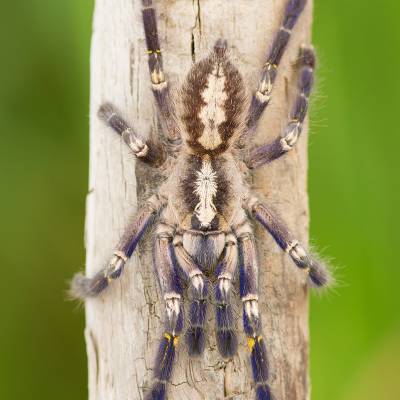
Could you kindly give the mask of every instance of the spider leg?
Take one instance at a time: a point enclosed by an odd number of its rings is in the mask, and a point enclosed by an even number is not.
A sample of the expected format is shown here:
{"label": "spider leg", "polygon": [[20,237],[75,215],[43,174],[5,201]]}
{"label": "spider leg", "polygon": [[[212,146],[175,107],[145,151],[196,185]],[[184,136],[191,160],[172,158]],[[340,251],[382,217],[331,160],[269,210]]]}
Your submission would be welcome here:
{"label": "spider leg", "polygon": [[98,115],[103,121],[122,137],[124,141],[133,152],[136,157],[140,160],[153,166],[160,166],[165,160],[165,154],[162,146],[152,141],[143,139],[140,135],[138,135],[135,131],[121,116],[112,104],[108,103],[104,103],[99,107]]}
{"label": "spider leg", "polygon": [[152,0],[142,0],[143,9],[142,14],[143,24],[145,33],[148,57],[148,62],[153,93],[155,98],[162,126],[167,136],[168,141],[171,146],[177,148],[181,143],[181,135],[179,127],[176,120],[175,110],[172,103],[168,84],[165,78],[162,57],[159,40],[158,33],[155,9]]}
{"label": "spider leg", "polygon": [[216,269],[218,281],[215,290],[215,296],[216,304],[215,308],[216,318],[216,334],[217,344],[220,354],[225,358],[231,358],[236,354],[237,348],[237,339],[235,329],[234,317],[231,300],[232,281],[237,268],[238,260],[237,240],[233,234],[227,234],[225,248]]}
{"label": "spider leg", "polygon": [[305,251],[305,250],[290,232],[285,223],[266,205],[261,203],[256,198],[250,198],[245,205],[245,209],[270,233],[277,243],[284,251],[288,253],[296,265],[298,267],[306,272],[312,285],[316,287],[322,287],[328,285],[331,279],[330,275],[325,266]]}
{"label": "spider leg", "polygon": [[156,273],[165,302],[165,311],[166,315],[164,332],[159,347],[153,371],[154,379],[151,391],[146,396],[146,400],[164,400],[166,397],[166,385],[170,380],[172,373],[176,350],[184,324],[184,319],[182,299],[182,290],[179,278],[175,267],[172,240],[173,231],[170,227],[163,224],[159,224],[156,231],[156,235],[153,252],[153,261]]}
{"label": "spider leg", "polygon": [[240,278],[240,294],[243,306],[243,325],[247,340],[249,350],[254,382],[256,386],[256,400],[271,400],[271,395],[270,388],[268,384],[269,371],[267,355],[265,343],[262,334],[261,318],[258,305],[258,267],[255,244],[252,230],[247,222],[239,227],[236,231],[238,239]]}
{"label": "spider leg", "polygon": [[273,87],[277,74],[277,70],[280,62],[291,36],[291,32],[304,8],[307,0],[288,0],[281,25],[280,29],[276,34],[262,71],[257,91],[253,94],[248,113],[246,134],[254,132],[257,123],[270,101]]}
{"label": "spider leg", "polygon": [[176,235],[174,239],[174,246],[176,258],[179,265],[186,277],[190,283],[190,290],[189,322],[190,325],[186,332],[185,337],[190,356],[199,356],[204,352],[205,344],[205,322],[207,310],[208,285],[204,278],[203,274],[193,259],[184,248],[181,235]]}
{"label": "spider leg", "polygon": [[72,281],[70,290],[73,297],[82,299],[99,295],[102,291],[106,289],[112,281],[118,279],[122,273],[126,262],[133,253],[136,247],[149,225],[153,222],[155,217],[165,205],[165,202],[157,196],[152,196],[143,207],[131,219],[108,265],[91,278],[86,277],[80,273],[76,274]]}
{"label": "spider leg", "polygon": [[308,99],[313,85],[315,62],[315,54],[313,48],[304,46],[300,50],[299,60],[298,89],[298,93],[291,112],[290,120],[285,129],[283,136],[279,137],[270,143],[259,146],[251,151],[247,165],[251,168],[256,168],[272,161],[284,155],[294,147],[300,135],[308,107]]}

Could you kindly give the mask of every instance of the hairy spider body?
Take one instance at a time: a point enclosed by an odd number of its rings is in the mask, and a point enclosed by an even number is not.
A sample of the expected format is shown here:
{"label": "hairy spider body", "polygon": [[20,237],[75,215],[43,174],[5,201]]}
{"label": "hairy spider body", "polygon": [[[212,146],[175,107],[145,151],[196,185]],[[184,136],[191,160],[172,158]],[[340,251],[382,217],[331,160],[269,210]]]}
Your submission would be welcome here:
{"label": "hairy spider body", "polygon": [[[243,312],[243,325],[249,348],[257,399],[271,399],[268,378],[267,349],[262,335],[261,320],[258,305],[258,264],[251,218],[261,223],[273,237],[277,243],[308,276],[313,286],[323,286],[328,283],[329,276],[323,265],[308,254],[277,215],[252,192],[246,178],[252,169],[268,163],[292,149],[298,138],[307,111],[308,97],[312,88],[315,59],[313,49],[308,46],[301,47],[298,64],[298,93],[291,112],[291,117],[282,135],[270,143],[254,148],[244,145],[252,136],[259,118],[269,102],[279,63],[290,37],[290,33],[305,5],[305,0],[289,0],[281,27],[274,39],[262,72],[258,90],[248,100],[243,79],[228,57],[226,41],[219,40],[208,57],[193,65],[181,89],[178,104],[173,104],[170,99],[169,87],[164,75],[154,8],[151,0],[143,0],[143,18],[152,87],[166,139],[167,146],[144,139],[127,124],[112,105],[107,103],[100,107],[99,116],[120,135],[138,159],[154,167],[162,166],[169,159],[168,167],[164,168],[165,178],[160,188],[132,218],[108,266],[91,278],[76,275],[72,287],[73,293],[80,298],[97,296],[114,280],[120,277],[127,259],[131,256],[147,228],[157,220],[154,231],[153,260],[156,274],[165,302],[165,329],[162,337],[154,370],[154,384],[146,398],[157,400],[166,399],[166,384],[170,380],[176,350],[186,322],[188,326],[185,335],[189,355],[200,356],[205,348],[205,326],[210,288],[209,281],[214,282],[215,325],[218,348],[223,358],[233,357],[238,349],[231,298],[232,285],[238,269]],[[184,319],[183,290],[186,284],[189,289],[188,317]]]}

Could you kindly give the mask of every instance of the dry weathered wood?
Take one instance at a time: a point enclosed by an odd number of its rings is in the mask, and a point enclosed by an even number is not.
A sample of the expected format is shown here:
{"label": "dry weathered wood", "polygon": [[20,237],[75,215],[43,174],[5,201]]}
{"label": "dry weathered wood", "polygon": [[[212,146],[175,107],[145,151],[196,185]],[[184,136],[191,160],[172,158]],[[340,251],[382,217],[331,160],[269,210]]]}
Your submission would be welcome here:
{"label": "dry weathered wood", "polygon": [[[87,274],[91,276],[107,263],[130,215],[137,209],[139,201],[154,183],[144,168],[138,167],[119,137],[99,121],[96,115],[99,104],[105,100],[113,102],[141,133],[156,132],[155,112],[149,83],[143,32],[140,17],[141,5],[139,0],[96,0],[91,67],[90,191],[87,200],[86,240],[87,254]],[[100,298],[88,301],[86,305],[86,336],[89,365],[89,400],[134,400],[143,398],[143,392],[150,384],[153,359],[162,330],[163,307],[153,275],[148,240],[129,261],[123,278],[106,291]],[[165,58],[165,68],[172,84],[176,87],[194,60],[200,59],[220,36],[228,39],[232,57],[245,77],[249,87],[253,89],[267,49],[277,28],[287,0],[157,0],[159,27]],[[257,228],[261,273],[260,279],[264,334],[268,345],[271,369],[271,385],[277,399],[304,400],[309,399],[308,376],[308,302],[305,279],[267,234]],[[241,342],[238,356],[229,363],[222,362],[216,349],[212,326],[208,327],[209,336],[205,357],[200,360],[189,360],[182,342],[169,395],[170,400],[252,399],[254,395],[244,335],[239,335]],[[276,208],[303,241],[307,242],[308,218],[306,183],[307,156],[306,147],[307,135],[303,134],[296,149],[284,158],[256,172],[254,178],[254,188],[274,202]],[[272,103],[259,125],[257,142],[263,142],[279,134],[286,121],[293,87],[291,63],[295,60],[300,43],[309,42],[311,21],[311,0],[295,29],[287,52],[283,59],[273,96]],[[240,315],[238,311],[238,326],[241,333]],[[194,40],[194,54],[192,54],[192,36]]]}

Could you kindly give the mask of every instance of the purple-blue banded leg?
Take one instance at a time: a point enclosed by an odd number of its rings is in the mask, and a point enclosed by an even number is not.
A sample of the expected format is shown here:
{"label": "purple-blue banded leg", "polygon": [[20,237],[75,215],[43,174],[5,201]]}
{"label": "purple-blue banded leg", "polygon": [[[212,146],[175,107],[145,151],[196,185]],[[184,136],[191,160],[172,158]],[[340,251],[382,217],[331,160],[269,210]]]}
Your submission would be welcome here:
{"label": "purple-blue banded leg", "polygon": [[231,300],[231,295],[233,283],[233,279],[237,268],[238,262],[237,240],[233,234],[227,234],[225,247],[216,269],[217,281],[215,289],[215,312],[216,334],[217,344],[220,354],[225,358],[231,358],[237,353],[237,339],[235,331],[235,326],[234,315]]}
{"label": "purple-blue banded leg", "polygon": [[270,233],[277,243],[292,259],[297,267],[298,267],[306,272],[313,287],[322,287],[328,285],[331,277],[328,271],[324,265],[309,254],[305,250],[300,244],[298,240],[291,234],[288,228],[278,215],[273,212],[269,206],[259,202],[257,199],[253,198],[247,201],[245,207],[250,214]]}
{"label": "purple-blue banded leg", "polygon": [[108,265],[91,278],[86,277],[80,273],[76,274],[73,279],[71,285],[71,293],[73,297],[82,299],[99,295],[102,291],[106,289],[112,281],[119,278],[123,271],[125,263],[133,253],[137,245],[143,236],[146,230],[152,223],[157,215],[165,204],[165,200],[157,196],[152,196],[146,203],[131,219]]}
{"label": "purple-blue banded leg", "polygon": [[239,262],[240,270],[240,294],[243,305],[243,324],[250,353],[250,357],[257,400],[271,400],[271,395],[270,388],[267,382],[269,377],[269,373],[268,362],[265,343],[262,334],[261,318],[258,303],[258,268],[256,251],[254,239],[250,226],[247,226],[247,229],[242,227],[241,232],[238,236]]}
{"label": "purple-blue banded leg", "polygon": [[143,23],[146,41],[148,58],[148,62],[153,93],[155,98],[162,126],[168,140],[170,146],[177,149],[181,143],[181,135],[179,127],[176,120],[176,114],[173,105],[171,101],[168,83],[165,78],[163,67],[163,63],[158,34],[156,15],[152,0],[142,0],[143,9],[142,14]]}
{"label": "purple-blue banded leg", "polygon": [[251,168],[256,168],[272,161],[284,155],[294,147],[300,135],[305,117],[307,113],[309,97],[313,84],[314,78],[315,60],[315,54],[313,48],[304,46],[300,51],[298,66],[298,93],[291,112],[290,120],[285,129],[283,135],[271,142],[256,148],[251,151],[247,165]]}
{"label": "purple-blue banded leg", "polygon": [[254,132],[257,123],[270,100],[274,83],[277,75],[277,69],[289,41],[293,29],[306,4],[306,0],[289,0],[286,7],[280,29],[276,34],[267,56],[262,72],[258,88],[252,97],[251,105],[248,112],[246,133],[250,134]]}
{"label": "purple-blue banded leg", "polygon": [[101,119],[116,132],[121,136],[124,141],[138,159],[152,166],[160,166],[165,160],[165,152],[161,144],[151,140],[146,140],[139,135],[135,131],[123,118],[115,107],[109,103],[105,103],[100,106],[98,113],[99,118]]}
{"label": "purple-blue banded leg", "polygon": [[165,302],[165,323],[164,332],[159,347],[153,371],[154,379],[152,387],[150,391],[146,396],[146,400],[166,400],[166,385],[170,380],[172,373],[176,350],[184,324],[184,319],[182,299],[182,288],[175,263],[175,259],[172,241],[173,233],[173,229],[167,225],[159,224],[156,229],[154,246],[153,251],[153,262],[156,274]]}
{"label": "purple-blue banded leg", "polygon": [[174,239],[175,254],[178,264],[189,282],[189,292],[190,300],[188,320],[189,326],[186,332],[185,337],[188,348],[189,355],[193,357],[199,356],[204,352],[205,344],[205,325],[207,310],[208,286],[201,271],[196,263],[183,246],[182,240],[182,236],[176,235]]}

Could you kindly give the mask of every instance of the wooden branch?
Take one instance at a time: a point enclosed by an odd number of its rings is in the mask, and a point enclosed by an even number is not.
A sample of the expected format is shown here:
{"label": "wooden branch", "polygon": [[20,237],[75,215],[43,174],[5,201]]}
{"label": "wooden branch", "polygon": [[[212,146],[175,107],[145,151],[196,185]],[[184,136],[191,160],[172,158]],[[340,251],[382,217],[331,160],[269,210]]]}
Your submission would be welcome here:
{"label": "wooden branch", "polygon": [[[90,189],[87,201],[86,239],[87,257],[87,273],[90,277],[107,263],[130,215],[137,209],[138,201],[148,193],[157,178],[135,162],[120,138],[98,120],[96,115],[99,104],[106,100],[115,103],[139,133],[156,134],[155,110],[149,83],[143,30],[141,22],[141,2],[137,0],[96,0],[91,65]],[[143,399],[143,392],[150,386],[153,361],[162,332],[163,306],[153,273],[149,251],[150,235],[129,262],[123,278],[114,284],[99,298],[86,301],[86,336],[89,365],[89,400],[130,400]],[[164,51],[165,69],[173,86],[177,87],[189,69],[193,59],[198,60],[205,55],[218,37],[226,38],[234,61],[245,77],[249,88],[253,91],[268,47],[279,26],[286,0],[157,0],[156,5],[158,10],[159,28]],[[305,400],[309,398],[308,371],[308,298],[304,277],[267,234],[257,229],[261,273],[260,280],[260,304],[263,315],[264,336],[268,346],[271,374],[270,382],[276,399]],[[169,400],[254,399],[248,351],[242,331],[241,316],[238,310],[239,354],[232,362],[222,362],[215,345],[213,322],[209,323],[206,353],[202,360],[189,360],[182,341],[172,382],[168,389]],[[284,158],[254,173],[254,188],[273,201],[276,208],[303,242],[307,243],[308,217],[306,182],[307,156],[306,146],[307,135],[303,134],[296,149]],[[311,0],[296,27],[279,71],[271,105],[260,123],[256,142],[260,143],[276,137],[286,123],[294,86],[291,66],[297,56],[300,43],[309,43],[311,20]]]}

